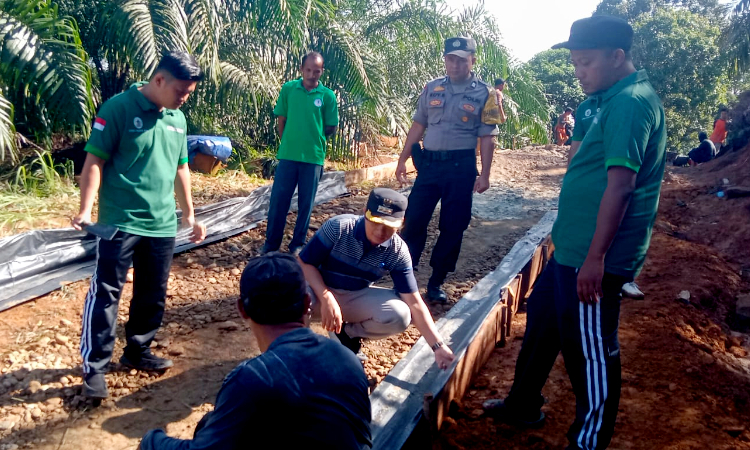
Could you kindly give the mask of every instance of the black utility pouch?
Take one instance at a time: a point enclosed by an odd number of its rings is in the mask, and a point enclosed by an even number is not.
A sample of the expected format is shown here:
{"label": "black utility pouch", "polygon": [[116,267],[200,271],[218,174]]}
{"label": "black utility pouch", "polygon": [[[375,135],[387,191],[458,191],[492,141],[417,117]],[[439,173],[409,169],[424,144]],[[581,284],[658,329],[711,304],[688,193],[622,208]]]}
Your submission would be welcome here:
{"label": "black utility pouch", "polygon": [[419,143],[412,144],[411,150],[412,160],[416,170],[419,171],[420,168],[423,161],[423,151],[424,151]]}

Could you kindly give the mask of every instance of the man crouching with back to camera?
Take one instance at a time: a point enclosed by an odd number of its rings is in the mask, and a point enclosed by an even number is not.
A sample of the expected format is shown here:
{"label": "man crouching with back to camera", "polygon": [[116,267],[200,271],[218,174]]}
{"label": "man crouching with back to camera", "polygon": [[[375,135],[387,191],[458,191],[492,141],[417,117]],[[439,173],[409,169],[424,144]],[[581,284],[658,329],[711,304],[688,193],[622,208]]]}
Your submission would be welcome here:
{"label": "man crouching with back to camera", "polygon": [[171,439],[161,430],[152,430],[145,435],[140,445],[141,450],[237,450],[253,447],[287,449],[303,448],[316,449],[363,449],[371,446],[368,382],[360,363],[351,352],[332,340],[317,334],[308,328],[311,299],[303,273],[294,255],[271,252],[249,261],[241,277],[238,309],[252,330],[262,354],[241,363],[225,379],[216,399],[214,411],[206,414],[198,424],[192,440]]}

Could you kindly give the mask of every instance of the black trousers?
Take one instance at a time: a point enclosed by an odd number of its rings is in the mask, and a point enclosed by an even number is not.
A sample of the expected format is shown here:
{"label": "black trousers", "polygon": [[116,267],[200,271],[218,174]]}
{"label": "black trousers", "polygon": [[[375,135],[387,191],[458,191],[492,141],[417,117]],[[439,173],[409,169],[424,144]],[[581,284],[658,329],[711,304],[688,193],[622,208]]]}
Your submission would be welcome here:
{"label": "black trousers", "polygon": [[531,417],[537,414],[544,402],[541,392],[558,354],[562,351],[566,368],[576,397],[576,417],[568,432],[569,449],[593,450],[606,448],[612,437],[620,398],[621,378],[621,367],[618,337],[619,315],[622,285],[633,280],[605,272],[603,279],[603,299],[593,305],[580,302],[577,295],[577,268],[559,265],[553,258],[540,276],[527,303],[527,324],[521,350],[516,365],[514,383],[505,402],[509,409]]}
{"label": "black trousers", "polygon": [[439,200],[441,204],[439,227],[439,236],[433,250],[430,262],[433,272],[444,275],[455,270],[464,232],[470,224],[473,190],[477,175],[475,150],[461,150],[456,152],[458,158],[444,159],[434,159],[431,154],[453,156],[448,152],[423,152],[421,160],[417,164],[418,175],[409,197],[409,202],[401,236],[407,244],[411,255],[413,265],[417,267],[426,243],[428,225]]}
{"label": "black trousers", "polygon": [[83,361],[83,373],[104,373],[111,358],[114,344],[119,301],[128,270],[132,263],[134,270],[133,297],[131,301],[128,321],[125,327],[127,341],[124,353],[137,359],[139,355],[148,351],[162,320],[169,274],[175,245],[175,238],[145,237],[119,231],[111,241],[99,239],[96,267],[84,305],[80,348]]}

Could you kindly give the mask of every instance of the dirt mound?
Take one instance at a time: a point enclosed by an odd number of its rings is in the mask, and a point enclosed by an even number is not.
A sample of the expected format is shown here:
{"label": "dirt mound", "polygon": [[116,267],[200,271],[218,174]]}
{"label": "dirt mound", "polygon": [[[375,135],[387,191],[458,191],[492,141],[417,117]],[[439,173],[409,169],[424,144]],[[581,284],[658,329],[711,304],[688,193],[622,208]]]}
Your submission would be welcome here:
{"label": "dirt mound", "polygon": [[[622,303],[620,333],[623,369],[622,396],[615,435],[610,449],[750,449],[750,335],[731,329],[736,323],[734,312],[737,296],[750,290],[750,198],[721,198],[716,194],[732,186],[750,187],[750,146],[697,167],[668,169],[662,191],[658,217],[644,270],[637,281],[647,296],[643,301],[625,299]],[[488,398],[504,397],[511,387],[526,317],[522,312],[513,320],[517,338],[508,347],[496,350],[473,384],[469,393],[452,413],[438,439],[442,449],[560,449],[566,444],[565,435],[575,413],[575,402],[562,359],[558,358],[543,392],[550,402],[542,408],[548,419],[542,430],[519,430],[484,416],[480,405]],[[682,291],[689,293],[689,299],[678,299]]]}
{"label": "dirt mound", "polygon": [[750,270],[750,197],[736,198],[719,197],[720,193],[732,187],[741,187],[750,188],[750,145],[741,150],[731,153],[697,167],[669,168],[663,187],[656,229],[670,234],[678,238],[707,245],[717,249],[729,260],[739,264],[746,270]]}

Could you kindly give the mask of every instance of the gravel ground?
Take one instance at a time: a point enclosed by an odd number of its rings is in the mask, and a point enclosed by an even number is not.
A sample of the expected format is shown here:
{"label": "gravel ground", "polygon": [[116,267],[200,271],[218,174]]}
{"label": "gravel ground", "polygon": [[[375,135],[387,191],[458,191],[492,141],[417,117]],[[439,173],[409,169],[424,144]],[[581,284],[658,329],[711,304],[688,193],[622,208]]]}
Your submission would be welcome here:
{"label": "gravel ground", "polygon": [[[51,449],[97,449],[105,447],[117,450],[136,449],[141,436],[150,428],[163,427],[171,435],[188,439],[199,419],[210,409],[224,376],[240,361],[258,354],[257,344],[234,308],[240,275],[246,259],[256,254],[264,239],[265,224],[258,228],[213,245],[177,255],[172,266],[165,317],[152,349],[157,354],[173,358],[176,366],[163,374],[147,374],[125,369],[117,363],[122,352],[123,331],[133,286],[125,285],[118,323],[118,339],[110,372],[107,376],[111,397],[96,407],[80,395],[80,358],[78,354],[82,305],[89,281],[74,282],[63,289],[2,313],[0,317],[0,450],[24,448]],[[440,317],[502,259],[511,246],[554,204],[564,165],[563,152],[557,146],[496,153],[490,192],[475,197],[475,216],[465,236],[457,271],[448,278],[445,286],[451,301],[446,305],[428,305],[435,319]],[[399,336],[365,343],[366,372],[374,387],[407,352],[420,335],[412,326]],[[326,220],[336,214],[361,212],[371,185],[352,188],[350,195],[316,207],[311,222],[310,235]],[[246,184],[237,180],[214,188],[201,178],[199,189],[213,200],[221,199],[234,189],[246,190]],[[420,286],[425,286],[431,270],[423,261],[417,276]],[[429,225],[428,250],[437,238],[437,218]],[[429,250],[421,260],[429,261]],[[322,331],[316,323],[312,328]]]}

